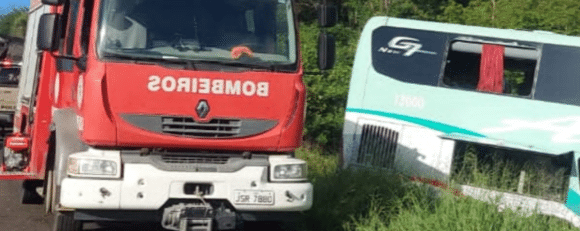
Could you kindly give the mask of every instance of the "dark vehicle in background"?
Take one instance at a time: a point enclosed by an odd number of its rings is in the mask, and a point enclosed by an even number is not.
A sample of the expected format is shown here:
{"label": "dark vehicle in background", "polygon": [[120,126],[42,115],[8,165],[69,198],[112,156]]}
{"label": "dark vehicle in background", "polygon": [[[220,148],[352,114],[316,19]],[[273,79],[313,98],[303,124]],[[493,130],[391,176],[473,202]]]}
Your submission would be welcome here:
{"label": "dark vehicle in background", "polygon": [[3,132],[11,128],[12,120],[16,106],[16,100],[18,93],[18,77],[20,73],[20,65],[13,65],[8,67],[0,67],[0,126],[2,126],[2,130]]}
{"label": "dark vehicle in background", "polygon": [[14,114],[16,107],[16,101],[18,94],[18,86],[21,67],[23,48],[23,38],[4,36],[0,36],[0,134],[2,141],[4,140],[4,136],[12,132],[12,127]]}

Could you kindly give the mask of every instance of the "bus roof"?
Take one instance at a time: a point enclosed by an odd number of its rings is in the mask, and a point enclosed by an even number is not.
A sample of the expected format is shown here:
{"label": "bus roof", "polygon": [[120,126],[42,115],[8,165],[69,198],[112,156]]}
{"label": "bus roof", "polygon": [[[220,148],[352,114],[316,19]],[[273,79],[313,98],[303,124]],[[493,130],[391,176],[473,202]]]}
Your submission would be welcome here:
{"label": "bus roof", "polygon": [[558,45],[573,46],[580,47],[580,37],[563,35],[546,31],[531,31],[511,29],[502,29],[476,26],[472,26],[435,22],[421,21],[417,20],[396,18],[390,17],[378,16],[370,19],[365,28],[365,30],[371,29],[373,30],[379,27],[385,26],[403,28],[440,32],[447,33],[464,34],[470,36],[481,36],[512,40],[515,38],[520,41],[525,41]]}

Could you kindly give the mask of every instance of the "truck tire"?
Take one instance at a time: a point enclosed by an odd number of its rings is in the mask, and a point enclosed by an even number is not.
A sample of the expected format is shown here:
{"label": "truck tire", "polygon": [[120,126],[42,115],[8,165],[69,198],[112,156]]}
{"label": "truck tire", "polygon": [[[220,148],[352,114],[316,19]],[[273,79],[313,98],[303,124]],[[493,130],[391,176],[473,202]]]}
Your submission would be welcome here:
{"label": "truck tire", "polygon": [[54,220],[53,231],[77,231],[82,230],[82,226],[83,222],[78,220],[74,220],[73,212],[66,212],[60,211],[60,204],[61,182],[66,176],[66,164],[68,156],[76,152],[87,150],[88,146],[81,142],[78,137],[78,131],[76,123],[76,113],[69,109],[55,111],[53,118],[55,122],[55,129],[54,161],[52,167],[52,176],[50,189],[51,193],[51,203],[48,205],[53,212]]}
{"label": "truck tire", "polygon": [[245,223],[243,220],[236,219],[235,228],[234,227],[233,231],[244,231],[246,230]]}
{"label": "truck tire", "polygon": [[52,230],[55,231],[81,231],[82,229],[82,222],[75,220],[74,219],[72,214],[68,213],[66,213],[56,212],[55,217],[53,228]]}
{"label": "truck tire", "polygon": [[49,171],[49,184],[47,192],[47,197],[45,201],[45,210],[52,214],[54,218],[52,231],[81,231],[83,222],[82,221],[74,220],[73,213],[71,212],[59,212],[58,209],[59,200],[58,195],[58,189],[56,185],[55,178],[53,171]]}

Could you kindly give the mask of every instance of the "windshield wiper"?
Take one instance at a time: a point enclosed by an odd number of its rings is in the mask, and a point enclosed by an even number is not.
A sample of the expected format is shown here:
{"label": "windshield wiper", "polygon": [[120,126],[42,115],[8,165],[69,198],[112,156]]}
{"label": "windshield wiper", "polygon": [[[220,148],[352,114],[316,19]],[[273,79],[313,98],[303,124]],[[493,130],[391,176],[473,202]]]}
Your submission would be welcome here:
{"label": "windshield wiper", "polygon": [[105,52],[102,57],[116,59],[133,62],[134,63],[142,64],[155,65],[159,64],[164,66],[173,67],[176,65],[183,68],[195,70],[194,63],[190,60],[182,59],[178,57],[170,56],[150,56],[136,55],[123,53]]}
{"label": "windshield wiper", "polygon": [[235,67],[246,68],[254,70],[265,70],[272,71],[270,72],[276,71],[276,65],[268,63],[246,63],[236,62],[217,60],[194,60],[194,62],[199,63],[204,63],[222,65],[226,66]]}
{"label": "windshield wiper", "polygon": [[209,64],[241,68],[256,70],[266,70],[272,72],[276,71],[279,69],[284,69],[283,65],[279,65],[270,63],[259,62],[255,63],[249,63],[235,62],[224,60],[212,60],[192,59],[188,59],[175,56],[167,56],[165,55],[153,56],[141,53],[130,54],[126,53],[107,52],[103,53],[103,57],[108,58],[120,59],[136,63],[149,64],[160,64],[166,66],[174,67],[176,65],[183,68],[191,70],[197,70],[197,64]]}

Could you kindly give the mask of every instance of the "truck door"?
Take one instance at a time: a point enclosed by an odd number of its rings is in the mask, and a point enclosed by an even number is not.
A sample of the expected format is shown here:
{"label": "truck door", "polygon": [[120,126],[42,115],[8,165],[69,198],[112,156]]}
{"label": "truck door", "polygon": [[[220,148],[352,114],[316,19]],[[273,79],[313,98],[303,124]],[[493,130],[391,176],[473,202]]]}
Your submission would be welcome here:
{"label": "truck door", "polygon": [[[53,99],[57,108],[64,108],[71,107],[73,104],[74,91],[73,90],[79,74],[79,70],[74,59],[68,58],[57,58],[57,72],[54,85]],[[67,19],[64,21],[67,23],[59,51],[59,54],[66,57],[78,57],[75,47],[75,39],[80,29],[79,26],[79,12],[81,8],[80,0],[67,0],[64,6],[65,8],[63,13],[66,14]]]}
{"label": "truck door", "polygon": [[23,58],[23,65],[21,70],[19,84],[19,91],[17,99],[17,103],[14,128],[16,132],[25,132],[28,122],[29,109],[31,108],[32,99],[36,96],[34,89],[38,78],[39,68],[43,54],[37,51],[36,39],[38,35],[38,24],[41,16],[46,13],[49,13],[51,7],[43,6],[38,8],[32,9],[29,13]]}

